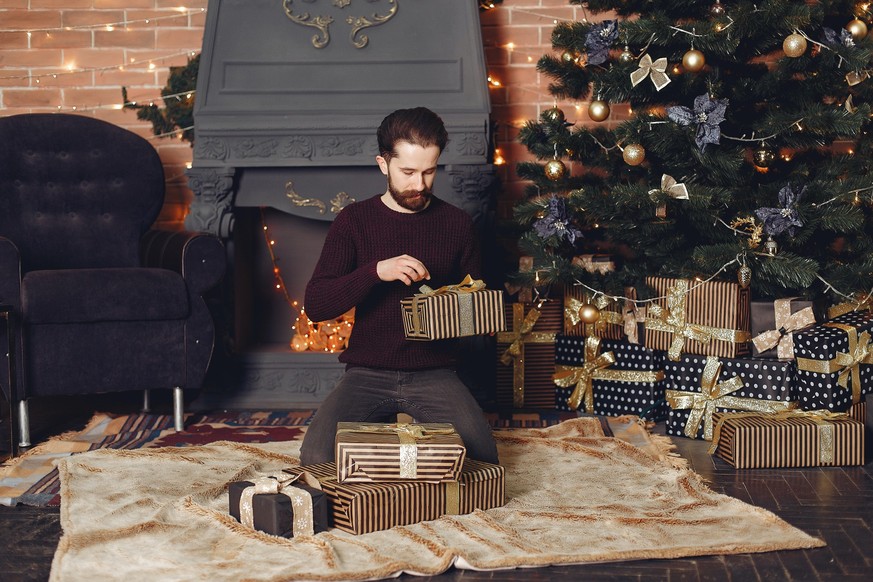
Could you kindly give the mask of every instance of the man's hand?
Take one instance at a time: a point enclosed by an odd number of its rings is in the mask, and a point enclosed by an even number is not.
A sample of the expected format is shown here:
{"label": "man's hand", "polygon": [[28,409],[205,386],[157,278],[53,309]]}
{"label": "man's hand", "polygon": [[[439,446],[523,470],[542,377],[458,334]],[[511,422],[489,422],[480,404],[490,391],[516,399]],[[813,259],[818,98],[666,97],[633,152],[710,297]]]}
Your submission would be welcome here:
{"label": "man's hand", "polygon": [[415,282],[425,279],[430,279],[430,275],[427,269],[422,262],[408,255],[404,254],[393,258],[382,260],[377,263],[377,274],[382,281],[392,281],[396,280],[401,281],[408,286]]}

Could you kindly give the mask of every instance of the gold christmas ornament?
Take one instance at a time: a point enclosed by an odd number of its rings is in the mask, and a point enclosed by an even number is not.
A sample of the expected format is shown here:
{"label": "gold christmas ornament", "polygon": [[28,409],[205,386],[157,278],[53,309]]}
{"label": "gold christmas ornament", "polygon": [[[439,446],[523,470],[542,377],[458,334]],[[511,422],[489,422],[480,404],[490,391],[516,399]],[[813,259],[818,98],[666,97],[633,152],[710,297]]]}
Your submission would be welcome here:
{"label": "gold christmas ornament", "polygon": [[764,245],[766,253],[771,256],[775,256],[778,252],[778,246],[776,242],[772,237],[768,237],[768,238]]}
{"label": "gold christmas ornament", "polygon": [[601,122],[607,119],[610,114],[610,109],[609,104],[605,101],[598,99],[589,103],[588,111],[589,117],[596,122]]}
{"label": "gold christmas ornament", "polygon": [[643,146],[639,144],[631,144],[623,148],[623,158],[626,163],[631,166],[638,166],[644,161],[646,152]]}
{"label": "gold christmas ornament", "polygon": [[753,163],[758,171],[766,172],[770,168],[776,157],[775,152],[764,144],[762,144],[753,151]]}
{"label": "gold christmas ornament", "polygon": [[546,163],[544,170],[545,176],[549,179],[555,181],[559,180],[565,176],[567,169],[565,165],[561,160],[553,159]]}
{"label": "gold christmas ornament", "polygon": [[710,8],[710,14],[715,17],[723,16],[726,12],[724,6],[720,2],[720,0],[716,0],[715,4]]}
{"label": "gold christmas ornament", "polygon": [[545,117],[549,120],[555,122],[563,122],[565,119],[565,115],[563,111],[556,106],[545,111]]}
{"label": "gold christmas ornament", "polygon": [[859,19],[852,19],[844,28],[849,31],[854,41],[858,42],[864,39],[868,32],[868,28],[865,22]]}
{"label": "gold christmas ornament", "polygon": [[600,310],[594,305],[586,302],[579,310],[579,314],[580,320],[586,324],[594,324],[600,319]]}
{"label": "gold christmas ornament", "polygon": [[698,72],[705,66],[705,57],[703,53],[696,49],[691,49],[684,54],[682,61],[683,66],[687,71],[694,72]]}
{"label": "gold christmas ornament", "polygon": [[783,50],[786,56],[793,58],[801,57],[805,52],[807,48],[807,41],[803,36],[797,33],[792,33],[785,38],[783,44]]}
{"label": "gold christmas ornament", "polygon": [[571,63],[576,60],[576,56],[573,51],[568,50],[564,50],[561,55],[561,60],[565,63]]}
{"label": "gold christmas ornament", "polygon": [[747,265],[743,264],[737,271],[737,276],[738,282],[741,288],[746,288],[750,285],[752,277],[752,271]]}
{"label": "gold christmas ornament", "polygon": [[619,62],[624,63],[628,63],[634,61],[634,56],[630,51],[628,46],[625,46],[622,52],[619,57]]}

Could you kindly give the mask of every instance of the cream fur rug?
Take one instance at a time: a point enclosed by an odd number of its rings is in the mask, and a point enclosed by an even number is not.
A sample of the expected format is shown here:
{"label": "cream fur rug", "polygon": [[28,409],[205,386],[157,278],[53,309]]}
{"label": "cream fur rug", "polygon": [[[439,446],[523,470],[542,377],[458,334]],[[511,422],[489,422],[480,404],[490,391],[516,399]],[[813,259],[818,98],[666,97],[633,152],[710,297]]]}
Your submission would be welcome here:
{"label": "cream fur rug", "polygon": [[52,564],[51,581],[193,581],[368,580],[405,574],[436,575],[453,566],[481,570],[593,562],[740,553],[818,547],[825,543],[798,530],[767,511],[709,490],[698,475],[658,451],[661,443],[650,440],[648,450],[603,435],[597,420],[581,417],[549,428],[496,431],[500,457],[506,469],[508,502],[505,507],[357,536],[333,530],[311,538],[285,539],[247,530],[227,515],[226,483],[295,465],[300,441],[254,445],[223,442],[204,446],[129,450],[97,450],[60,460],[62,536]]}

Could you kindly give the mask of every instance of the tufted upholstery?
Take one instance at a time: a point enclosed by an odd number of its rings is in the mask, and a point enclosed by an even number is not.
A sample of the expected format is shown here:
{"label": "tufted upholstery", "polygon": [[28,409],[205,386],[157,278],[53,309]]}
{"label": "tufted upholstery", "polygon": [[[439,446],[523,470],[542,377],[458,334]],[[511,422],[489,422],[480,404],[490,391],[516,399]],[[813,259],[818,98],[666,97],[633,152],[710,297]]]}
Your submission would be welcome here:
{"label": "tufted upholstery", "polygon": [[[160,159],[150,142],[123,128],[85,116],[58,114],[28,114],[0,118],[0,303],[13,306],[17,368],[15,400],[25,401],[30,397],[159,388],[199,389],[211,356],[214,339],[213,323],[202,295],[219,282],[225,271],[225,252],[219,240],[209,234],[150,230],[164,202],[164,174]],[[8,394],[12,388],[0,373],[0,386]]]}

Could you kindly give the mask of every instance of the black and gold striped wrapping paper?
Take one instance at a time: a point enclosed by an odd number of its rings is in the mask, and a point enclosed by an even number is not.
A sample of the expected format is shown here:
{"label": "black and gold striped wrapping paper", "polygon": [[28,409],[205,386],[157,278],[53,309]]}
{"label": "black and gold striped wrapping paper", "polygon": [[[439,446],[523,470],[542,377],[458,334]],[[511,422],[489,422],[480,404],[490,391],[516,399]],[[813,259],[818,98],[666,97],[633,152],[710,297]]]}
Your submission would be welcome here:
{"label": "black and gold striped wrapping paper", "polygon": [[331,526],[353,534],[362,534],[435,519],[443,515],[466,514],[478,509],[484,510],[505,505],[505,472],[503,467],[466,458],[458,481],[438,483],[414,482],[410,481],[370,483],[338,483],[336,464],[331,462],[286,469],[288,473],[297,474],[304,469],[316,477],[328,499],[330,508],[329,515]]}
{"label": "black and gold striped wrapping paper", "polygon": [[436,294],[418,298],[413,297],[401,300],[405,339],[426,341],[485,334],[502,331],[506,328],[503,291],[483,289],[478,291],[463,293],[450,293]]}
{"label": "black and gold striped wrapping paper", "polygon": [[713,454],[723,459],[735,468],[772,468],[864,465],[864,423],[847,416],[839,418],[815,418],[811,417],[740,413],[713,413],[713,420],[717,429],[713,444]]}

